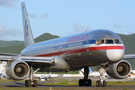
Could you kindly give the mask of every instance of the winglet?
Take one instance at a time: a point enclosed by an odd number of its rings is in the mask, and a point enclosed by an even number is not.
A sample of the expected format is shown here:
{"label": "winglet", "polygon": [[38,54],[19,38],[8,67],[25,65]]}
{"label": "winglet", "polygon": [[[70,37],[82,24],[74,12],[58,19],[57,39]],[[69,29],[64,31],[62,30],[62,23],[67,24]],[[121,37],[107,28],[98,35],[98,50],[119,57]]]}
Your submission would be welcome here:
{"label": "winglet", "polygon": [[28,15],[26,10],[25,3],[23,2],[21,3],[22,11],[22,15],[23,23],[24,35],[25,43],[25,47],[29,47],[27,46],[34,44],[35,42],[33,38],[33,37],[30,25]]}

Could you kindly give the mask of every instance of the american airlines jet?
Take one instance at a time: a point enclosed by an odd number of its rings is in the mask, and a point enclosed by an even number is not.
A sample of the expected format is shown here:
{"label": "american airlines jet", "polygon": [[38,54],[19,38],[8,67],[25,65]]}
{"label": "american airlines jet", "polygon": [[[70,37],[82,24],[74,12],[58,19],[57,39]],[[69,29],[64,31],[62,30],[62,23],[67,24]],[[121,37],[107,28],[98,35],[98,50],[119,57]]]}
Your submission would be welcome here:
{"label": "american airlines jet", "polygon": [[6,66],[7,62],[5,61],[0,61],[0,76],[1,80],[3,77],[7,77],[6,72]]}
{"label": "american airlines jet", "polygon": [[55,39],[42,42],[38,43],[35,43],[31,30],[31,29],[28,16],[26,9],[25,3],[23,1],[21,4],[22,8],[23,26],[24,30],[25,48],[26,49],[22,50],[18,56],[10,54],[3,54],[0,58],[1,61],[8,61],[6,72],[9,78],[11,78],[15,80],[20,80],[24,79],[29,75],[30,79],[25,81],[25,86],[28,87],[32,86],[33,87],[37,87],[37,80],[34,80],[32,70],[39,71],[37,70],[44,71],[69,71],[80,70],[84,67],[83,75],[84,73],[84,78],[79,80],[79,86],[89,86],[93,85],[91,79],[88,79],[89,70],[88,66],[98,66],[100,75],[100,77],[96,84],[97,87],[104,87],[106,86],[106,82],[102,77],[105,72],[110,76],[114,78],[121,79],[125,78],[129,75],[131,68],[131,66],[129,62],[122,59],[135,58],[135,55],[124,55],[124,45],[121,39],[118,35],[111,31],[102,29],[95,30],[77,34],[65,37]]}

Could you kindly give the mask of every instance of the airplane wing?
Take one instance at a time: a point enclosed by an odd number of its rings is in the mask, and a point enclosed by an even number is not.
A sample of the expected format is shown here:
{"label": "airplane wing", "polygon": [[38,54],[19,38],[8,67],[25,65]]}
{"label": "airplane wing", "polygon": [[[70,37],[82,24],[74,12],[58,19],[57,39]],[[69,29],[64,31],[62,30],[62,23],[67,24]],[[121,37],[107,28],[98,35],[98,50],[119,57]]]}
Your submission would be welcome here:
{"label": "airplane wing", "polygon": [[32,65],[36,65],[39,64],[37,65],[41,64],[45,64],[50,66],[55,64],[55,58],[53,57],[37,57],[23,56],[8,56],[0,55],[0,61],[8,61],[17,60],[21,60],[27,62],[27,63]]}
{"label": "airplane wing", "polygon": [[55,63],[55,58],[53,57],[33,57],[25,56],[21,56],[21,60],[22,60],[29,63],[34,63],[32,64],[36,63],[40,63],[54,65]]}
{"label": "airplane wing", "polygon": [[135,54],[125,54],[123,58],[124,60],[131,59],[135,59]]}

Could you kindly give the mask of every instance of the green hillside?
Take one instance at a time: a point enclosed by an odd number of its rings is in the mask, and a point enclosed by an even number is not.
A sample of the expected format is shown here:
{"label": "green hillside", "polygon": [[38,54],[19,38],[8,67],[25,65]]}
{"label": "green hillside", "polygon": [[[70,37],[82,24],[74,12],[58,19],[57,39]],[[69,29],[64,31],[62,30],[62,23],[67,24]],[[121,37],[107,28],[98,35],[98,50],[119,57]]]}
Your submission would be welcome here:
{"label": "green hillside", "polygon": [[39,42],[48,40],[56,38],[58,38],[60,37],[56,35],[52,35],[48,33],[45,33],[41,35],[35,39],[35,42]]}
{"label": "green hillside", "polygon": [[22,41],[4,41],[0,40],[0,47],[6,47],[18,45],[25,43]]}
{"label": "green hillside", "polygon": [[128,54],[132,54],[130,53],[135,54],[135,34],[127,35],[118,34],[121,38],[123,41],[125,48],[125,53]]}
{"label": "green hillside", "polygon": [[[19,41],[16,45],[7,46],[5,45],[5,47],[4,46],[0,47],[0,52],[3,52],[3,53],[15,53],[15,54],[19,54],[25,48],[24,41]],[[59,36],[56,35],[52,35],[48,33],[45,33],[41,35],[39,37],[35,38],[35,42],[41,42],[41,41],[50,40],[50,39],[59,38]],[[5,41],[8,44],[10,45],[10,44],[12,41]],[[22,42],[19,44],[19,42]],[[14,42],[14,41],[13,41]],[[0,42],[1,43],[1,42]],[[1,44],[0,44],[1,45]]]}

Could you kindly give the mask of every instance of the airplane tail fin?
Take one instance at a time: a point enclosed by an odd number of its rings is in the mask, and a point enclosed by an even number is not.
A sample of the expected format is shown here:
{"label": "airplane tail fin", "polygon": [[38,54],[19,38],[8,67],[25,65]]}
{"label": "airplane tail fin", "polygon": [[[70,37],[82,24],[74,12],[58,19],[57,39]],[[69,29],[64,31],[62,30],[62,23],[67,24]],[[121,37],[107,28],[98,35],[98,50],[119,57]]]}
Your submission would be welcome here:
{"label": "airplane tail fin", "polygon": [[31,29],[29,20],[28,15],[26,9],[25,4],[23,1],[21,4],[22,12],[23,26],[24,32],[25,46],[25,47],[29,47],[27,46],[34,44],[35,42],[33,38],[33,37]]}
{"label": "airplane tail fin", "polygon": [[7,63],[8,62],[4,61],[3,60],[2,65],[6,65]]}

